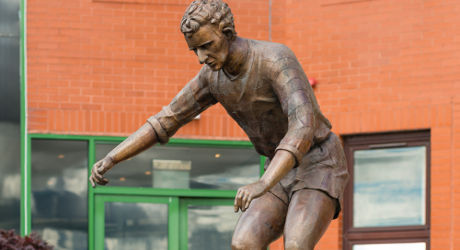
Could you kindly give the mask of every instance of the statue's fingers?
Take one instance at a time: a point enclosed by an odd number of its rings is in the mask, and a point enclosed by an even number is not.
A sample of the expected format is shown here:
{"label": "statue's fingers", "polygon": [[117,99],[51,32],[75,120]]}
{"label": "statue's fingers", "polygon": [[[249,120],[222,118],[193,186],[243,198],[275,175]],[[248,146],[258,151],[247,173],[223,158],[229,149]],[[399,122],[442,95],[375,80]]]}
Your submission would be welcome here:
{"label": "statue's fingers", "polygon": [[101,185],[105,185],[110,181],[106,178],[103,178],[102,181]]}
{"label": "statue's fingers", "polygon": [[92,175],[91,177],[94,184],[94,188],[97,184],[101,184],[101,180],[97,178],[95,177],[97,176]]}
{"label": "statue's fingers", "polygon": [[104,177],[100,174],[95,171],[94,171],[92,175],[94,179],[95,179],[97,183],[100,183]]}
{"label": "statue's fingers", "polygon": [[92,175],[94,180],[95,180],[97,184],[102,184],[106,183],[104,181],[104,179],[103,175],[102,175],[95,170]]}
{"label": "statue's fingers", "polygon": [[240,210],[241,204],[241,194],[242,194],[241,190],[238,190],[237,194],[235,198],[234,205],[234,211],[235,213],[238,212],[239,208]]}
{"label": "statue's fingers", "polygon": [[104,178],[100,178],[102,179],[96,179],[96,183],[100,185],[104,185],[107,184],[108,180],[104,180]]}
{"label": "statue's fingers", "polygon": [[252,194],[248,193],[246,197],[245,198],[245,203],[243,207],[242,206],[243,211],[246,211],[250,204],[253,198]]}
{"label": "statue's fingers", "polygon": [[242,199],[241,209],[244,213],[246,205],[248,201],[249,196],[250,196],[249,194],[245,192],[243,195],[244,195]]}
{"label": "statue's fingers", "polygon": [[242,205],[243,192],[240,192],[238,196],[237,197],[237,208],[240,209],[241,209]]}
{"label": "statue's fingers", "polygon": [[248,209],[249,206],[253,199],[254,198],[250,195],[247,200],[244,208],[244,211]]}
{"label": "statue's fingers", "polygon": [[96,186],[96,185],[92,177],[92,174],[89,178],[89,182],[90,181],[93,188]]}
{"label": "statue's fingers", "polygon": [[106,172],[106,168],[105,165],[108,165],[103,162],[97,167],[97,172],[102,175]]}
{"label": "statue's fingers", "polygon": [[101,163],[99,162],[97,163],[96,163],[93,167],[92,171],[94,176],[99,180],[103,178],[102,174],[99,171],[99,167],[100,169]]}
{"label": "statue's fingers", "polygon": [[235,213],[238,212],[237,200],[238,198],[239,190],[238,190],[234,200],[234,211]]}
{"label": "statue's fingers", "polygon": [[238,200],[237,196],[236,198],[235,196],[234,207],[234,212],[237,213],[239,209]]}

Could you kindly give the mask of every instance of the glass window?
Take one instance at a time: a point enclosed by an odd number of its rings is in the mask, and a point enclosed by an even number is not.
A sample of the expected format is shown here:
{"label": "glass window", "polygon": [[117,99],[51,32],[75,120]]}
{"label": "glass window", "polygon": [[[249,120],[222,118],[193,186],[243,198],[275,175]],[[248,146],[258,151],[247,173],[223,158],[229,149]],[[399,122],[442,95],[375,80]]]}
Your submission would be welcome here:
{"label": "glass window", "polygon": [[2,108],[0,111],[0,197],[0,228],[5,229],[14,229],[17,233],[19,232],[21,180],[20,173],[20,142],[21,138],[20,131],[20,75],[19,71],[20,67],[19,58],[20,58],[19,41],[19,1],[13,0],[11,1],[0,1],[0,105]]}
{"label": "glass window", "polygon": [[240,213],[234,213],[233,206],[206,206],[188,205],[188,249],[191,250],[212,249],[217,250],[227,250],[231,244],[233,230],[239,217]]}
{"label": "glass window", "polygon": [[353,189],[353,227],[372,227],[391,226],[414,225],[425,225],[425,210],[426,154],[426,148],[422,146],[417,147],[411,147],[365,150],[358,150],[354,151],[354,164],[353,169],[354,176]]}
{"label": "glass window", "polygon": [[19,126],[16,124],[0,121],[0,155],[1,159],[0,164],[0,228],[5,229],[14,229],[17,233],[19,232],[20,210],[21,182],[20,169],[20,137]]}
{"label": "glass window", "polygon": [[430,131],[408,131],[391,133],[354,135],[344,137],[344,144],[350,175],[350,180],[344,193],[343,228],[344,235],[343,240],[344,249],[349,250],[386,249],[390,250],[409,249],[419,250],[429,248],[430,226],[429,182],[430,174]]}
{"label": "glass window", "polygon": [[[236,189],[240,186],[254,182],[259,178],[260,162],[260,158],[253,148],[209,147],[195,146],[191,147],[172,145],[174,146],[158,146],[153,147],[142,153],[132,158],[117,165],[105,175],[110,181],[109,185],[116,186],[131,186],[160,188],[201,189],[222,189],[229,190]],[[101,159],[117,145],[98,143],[96,146],[96,158]]]}
{"label": "glass window", "polygon": [[34,139],[31,146],[32,154],[31,166],[32,172],[32,204],[31,208],[32,216],[32,231],[38,232],[42,237],[57,249],[87,249],[87,231],[88,227],[87,220],[87,186],[88,146],[86,141],[45,140],[39,139]]}
{"label": "glass window", "polygon": [[137,250],[148,250],[153,249],[164,250],[168,250],[168,205],[163,204],[139,203],[105,202],[105,249],[114,250],[136,249]]}

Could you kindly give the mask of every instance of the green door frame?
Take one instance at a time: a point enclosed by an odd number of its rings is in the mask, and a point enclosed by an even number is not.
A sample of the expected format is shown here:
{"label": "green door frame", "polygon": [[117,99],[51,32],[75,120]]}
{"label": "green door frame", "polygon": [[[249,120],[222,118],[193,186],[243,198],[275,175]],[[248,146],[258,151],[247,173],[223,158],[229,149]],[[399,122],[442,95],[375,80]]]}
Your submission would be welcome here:
{"label": "green door frame", "polygon": [[[104,212],[100,213],[104,206],[102,203],[107,201],[112,202],[140,202],[161,203],[168,204],[168,250],[174,250],[185,249],[179,246],[179,242],[183,242],[182,233],[178,231],[183,229],[183,224],[180,223],[180,218],[183,216],[184,210],[181,206],[192,204],[197,205],[201,204],[210,205],[233,205],[233,200],[236,194],[235,190],[201,190],[179,189],[159,189],[147,188],[125,187],[109,187],[99,186],[94,189],[92,201],[93,210],[87,215],[95,220],[91,221],[87,219],[92,233],[88,235],[92,243],[88,249],[103,249],[103,243],[104,233],[100,231],[101,225],[101,220],[104,221]],[[187,221],[187,216],[184,220]]]}
{"label": "green door frame", "polygon": [[233,206],[233,195],[226,199],[218,198],[205,198],[199,197],[195,198],[185,197],[169,196],[147,195],[129,195],[111,194],[115,192],[102,192],[95,195],[94,210],[95,219],[94,224],[95,233],[94,235],[95,249],[104,249],[105,229],[105,203],[110,202],[143,203],[164,204],[168,204],[168,250],[188,250],[188,206],[191,205],[214,206],[222,205],[227,206]]}
{"label": "green door frame", "polygon": [[141,203],[164,204],[168,205],[168,250],[179,250],[179,212],[178,214],[179,206],[179,199],[176,197],[161,197],[143,196],[105,195],[97,194],[95,197],[95,207],[94,211],[95,219],[94,223],[95,229],[95,249],[104,249],[105,237],[105,203],[110,202],[137,203]]}

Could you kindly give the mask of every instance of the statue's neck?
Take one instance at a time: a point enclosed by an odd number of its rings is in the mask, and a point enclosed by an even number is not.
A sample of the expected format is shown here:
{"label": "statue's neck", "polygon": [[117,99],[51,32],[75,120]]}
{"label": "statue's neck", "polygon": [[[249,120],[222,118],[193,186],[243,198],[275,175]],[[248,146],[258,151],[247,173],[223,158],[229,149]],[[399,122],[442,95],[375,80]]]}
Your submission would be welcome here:
{"label": "statue's neck", "polygon": [[228,58],[223,68],[224,71],[230,78],[235,77],[243,73],[247,70],[247,61],[249,49],[248,41],[243,38],[238,37],[233,41],[231,43],[229,49]]}

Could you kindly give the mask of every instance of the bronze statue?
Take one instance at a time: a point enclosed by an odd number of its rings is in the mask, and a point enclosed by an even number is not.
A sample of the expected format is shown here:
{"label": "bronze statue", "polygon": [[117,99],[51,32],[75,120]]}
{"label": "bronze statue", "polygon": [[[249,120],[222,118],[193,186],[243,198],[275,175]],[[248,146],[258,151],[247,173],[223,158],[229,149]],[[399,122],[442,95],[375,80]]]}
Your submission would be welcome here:
{"label": "bronze statue", "polygon": [[182,126],[213,104],[219,102],[246,133],[258,152],[268,158],[265,165],[266,171],[259,181],[239,188],[234,203],[235,213],[239,210],[243,211],[235,229],[232,241],[232,249],[264,249],[284,232],[285,249],[313,249],[328,226],[331,220],[337,217],[342,206],[342,195],[348,176],[343,149],[337,136],[331,132],[331,125],[321,112],[312,89],[302,68],[292,51],[284,45],[242,38],[236,35],[232,14],[228,5],[220,0],[196,0],[188,7],[182,19],[180,26],[190,50],[194,51],[203,66],[200,71],[177,95],[170,104],[157,114],[149,118],[143,126],[115,148],[103,159],[94,164],[90,180],[93,186],[97,184],[105,185],[109,181],[102,175],[118,163],[135,155],[158,142],[167,143],[169,138]]}

